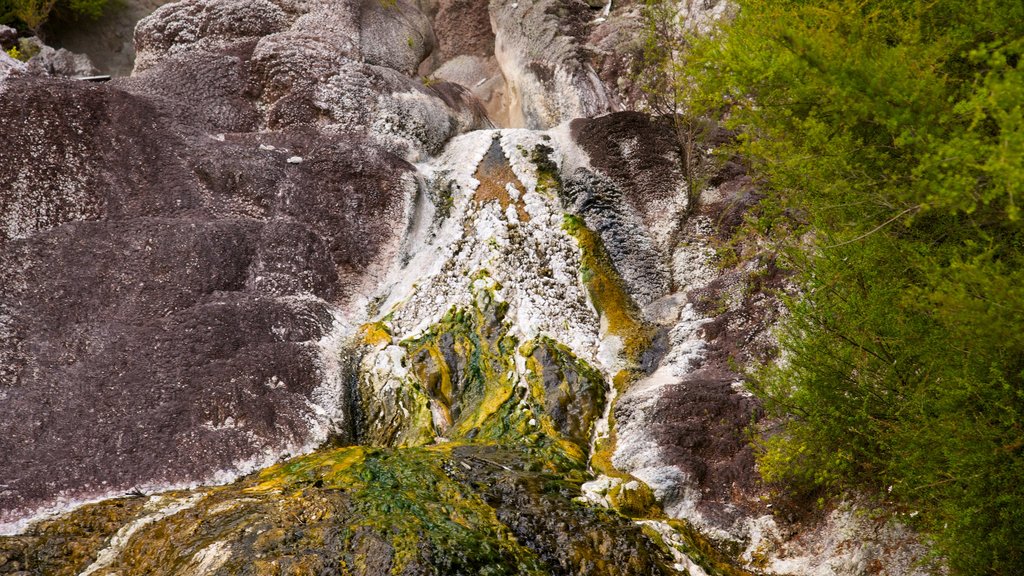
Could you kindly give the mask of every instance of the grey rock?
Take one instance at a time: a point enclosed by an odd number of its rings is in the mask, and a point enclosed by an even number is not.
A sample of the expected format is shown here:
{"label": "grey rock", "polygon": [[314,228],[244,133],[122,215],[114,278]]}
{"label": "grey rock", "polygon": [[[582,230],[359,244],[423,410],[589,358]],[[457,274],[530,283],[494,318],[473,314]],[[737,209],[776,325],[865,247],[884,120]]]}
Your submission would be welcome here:
{"label": "grey rock", "polygon": [[679,148],[671,123],[665,118],[654,118],[639,112],[619,112],[595,118],[578,119],[570,124],[574,140],[585,150],[594,169],[607,177],[623,192],[621,204],[616,204],[633,212],[663,254],[671,253],[679,230],[686,222],[686,205],[676,203],[683,195],[685,180],[681,167]]}
{"label": "grey rock", "polygon": [[590,8],[583,1],[559,2],[552,0],[491,0],[490,12],[495,34],[495,54],[508,84],[511,126],[544,129],[577,118],[588,117],[612,111],[613,105],[607,89],[582,53],[591,18]]}
{"label": "grey rock", "polygon": [[587,227],[599,234],[603,244],[634,301],[642,307],[668,293],[671,287],[671,274],[649,232],[624,199],[628,195],[607,177],[580,168],[565,183],[564,190],[571,211],[583,217]]}
{"label": "grey rock", "polygon": [[32,37],[19,40],[20,49],[23,53],[32,54],[26,64],[26,68],[29,73],[37,75],[47,75],[67,77],[78,77],[95,75],[98,71],[92,64],[87,55],[74,53],[62,48],[56,49],[43,43],[39,38]]}
{"label": "grey rock", "polygon": [[3,83],[9,74],[24,71],[25,67],[25,64],[13,58],[4,51],[0,51],[0,88],[2,88]]}
{"label": "grey rock", "polygon": [[506,86],[504,77],[496,60],[493,56],[486,57],[459,55],[447,61],[431,74],[431,79],[444,81],[460,85],[467,88],[483,106],[487,116],[497,126],[505,126],[509,124],[506,96]]}
{"label": "grey rock", "polygon": [[363,60],[368,63],[391,68],[408,75],[415,75],[420,65],[436,47],[437,42],[429,19],[417,8],[407,0],[394,0],[390,3],[373,0],[365,0],[359,5],[360,11],[360,50]]}
{"label": "grey rock", "polygon": [[4,25],[0,25],[0,48],[5,51],[10,49],[16,45],[18,37],[17,29]]}

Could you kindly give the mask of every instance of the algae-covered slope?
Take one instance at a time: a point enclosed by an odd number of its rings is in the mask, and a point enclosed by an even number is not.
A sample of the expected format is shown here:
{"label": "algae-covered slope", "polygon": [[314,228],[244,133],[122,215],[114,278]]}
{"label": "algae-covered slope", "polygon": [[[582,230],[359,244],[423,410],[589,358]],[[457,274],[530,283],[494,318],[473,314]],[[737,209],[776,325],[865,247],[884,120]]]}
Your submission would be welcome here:
{"label": "algae-covered slope", "polygon": [[[2,545],[8,563],[34,574],[295,574],[444,574],[448,575],[511,574],[670,574],[668,556],[643,534],[641,527],[611,512],[582,506],[571,499],[579,493],[576,485],[557,474],[537,471],[545,464],[514,451],[497,447],[451,444],[418,449],[336,448],[288,461],[227,487],[111,502],[84,509]],[[98,510],[110,515],[122,510],[134,512],[114,539],[73,540],[65,536],[74,527],[82,533],[103,532]]]}

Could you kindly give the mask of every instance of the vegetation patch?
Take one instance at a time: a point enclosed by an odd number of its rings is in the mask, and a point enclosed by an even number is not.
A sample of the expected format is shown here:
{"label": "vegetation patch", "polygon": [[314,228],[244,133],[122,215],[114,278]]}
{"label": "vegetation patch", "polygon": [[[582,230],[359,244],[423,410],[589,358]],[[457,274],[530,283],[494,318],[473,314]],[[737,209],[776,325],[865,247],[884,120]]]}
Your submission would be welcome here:
{"label": "vegetation patch", "polygon": [[73,21],[84,18],[95,19],[102,15],[108,4],[108,0],[0,0],[0,24],[11,25],[23,31],[27,31],[36,36],[41,36],[43,25],[53,17],[65,21]]}
{"label": "vegetation patch", "polygon": [[1024,179],[1024,68],[1024,3],[1006,0],[970,4],[956,0],[851,2],[832,0],[792,3],[740,0],[737,16],[704,39],[687,39],[687,57],[672,65],[685,100],[694,112],[727,118],[727,127],[742,134],[730,153],[739,153],[752,167],[765,195],[746,231],[776,250],[800,287],[801,297],[788,301],[789,317],[780,336],[787,362],[757,371],[751,384],[772,414],[786,421],[780,433],[762,436],[761,470],[769,481],[809,493],[867,492],[897,508],[915,512],[913,523],[930,537],[936,551],[956,574],[1024,574],[1024,441],[1024,228],[1019,205]]}

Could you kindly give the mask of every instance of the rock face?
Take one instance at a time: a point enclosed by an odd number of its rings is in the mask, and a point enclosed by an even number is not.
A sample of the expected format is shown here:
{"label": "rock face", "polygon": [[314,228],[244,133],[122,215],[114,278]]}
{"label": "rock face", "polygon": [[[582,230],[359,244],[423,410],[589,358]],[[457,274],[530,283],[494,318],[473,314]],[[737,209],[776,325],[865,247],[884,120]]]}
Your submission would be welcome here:
{"label": "rock face", "polygon": [[[16,62],[0,62],[0,363],[0,528],[17,536],[0,539],[0,573],[75,574],[479,574],[739,574],[766,566],[810,574],[801,558],[863,549],[830,535],[850,528],[852,515],[829,517],[810,540],[790,539],[797,530],[767,510],[743,429],[761,413],[731,365],[771,357],[769,329],[780,308],[767,289],[785,285],[770,261],[714,267],[712,245],[726,239],[757,192],[734,163],[711,175],[700,206],[690,206],[672,126],[637,111],[616,111],[636,98],[617,73],[630,63],[637,9],[568,1],[182,0],[158,8],[135,29],[135,73],[100,86],[33,74]],[[39,514],[125,494],[31,525]],[[834,571],[853,575],[864,552]]]}
{"label": "rock face", "polygon": [[491,15],[495,31],[495,53],[507,83],[507,96],[511,112],[510,125],[531,128],[546,128],[577,118],[597,115],[611,110],[611,104],[606,87],[583,57],[582,41],[585,36],[586,22],[594,16],[589,5],[579,1],[563,2],[544,0],[533,2],[513,2],[502,0],[491,3]]}
{"label": "rock face", "polygon": [[[359,46],[324,42],[337,28],[307,11],[289,11],[270,3],[206,2],[165,6],[139,28],[140,73],[125,82],[98,86],[24,75],[6,78],[0,103],[0,130],[6,135],[0,201],[0,284],[2,288],[2,457],[5,485],[0,497],[3,521],[10,522],[39,506],[142,487],[215,480],[220,472],[244,471],[273,462],[280,454],[308,449],[335,433],[345,435],[344,391],[332,341],[345,331],[336,317],[346,304],[361,300],[398,248],[405,218],[417,190],[412,166],[404,159],[438,149],[449,136],[476,124],[471,100],[460,91],[424,87],[386,65],[414,67],[423,50],[403,44],[392,54],[373,53],[361,59]],[[351,7],[369,31],[394,24],[404,33],[422,29],[423,17],[408,6],[409,18],[372,16],[383,6]],[[329,74],[310,69],[328,62],[340,67]],[[67,471],[54,478],[54,465]]]}

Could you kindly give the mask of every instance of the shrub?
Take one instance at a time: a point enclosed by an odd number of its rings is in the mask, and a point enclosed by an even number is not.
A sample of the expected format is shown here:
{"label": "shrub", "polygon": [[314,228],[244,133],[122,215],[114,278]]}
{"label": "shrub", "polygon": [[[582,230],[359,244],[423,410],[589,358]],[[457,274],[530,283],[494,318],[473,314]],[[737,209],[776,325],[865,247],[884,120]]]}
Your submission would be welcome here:
{"label": "shrub", "polygon": [[81,18],[89,18],[94,19],[100,17],[108,4],[109,0],[0,0],[0,24],[12,24],[21,29],[26,30],[37,36],[41,36],[44,24],[55,16],[59,19],[70,20]]}
{"label": "shrub", "polygon": [[743,133],[738,147],[762,180],[773,220],[757,227],[783,253],[801,288],[801,297],[788,303],[791,314],[780,335],[786,363],[761,369],[751,383],[771,411],[787,422],[779,435],[763,439],[762,472],[771,479],[813,490],[872,492],[910,511],[956,574],[1024,574],[1024,384],[1024,226],[1019,205],[1024,189],[1024,3],[1016,0],[739,0],[739,15],[708,38],[691,40],[680,77],[688,84],[690,106],[726,117],[728,126]]}

